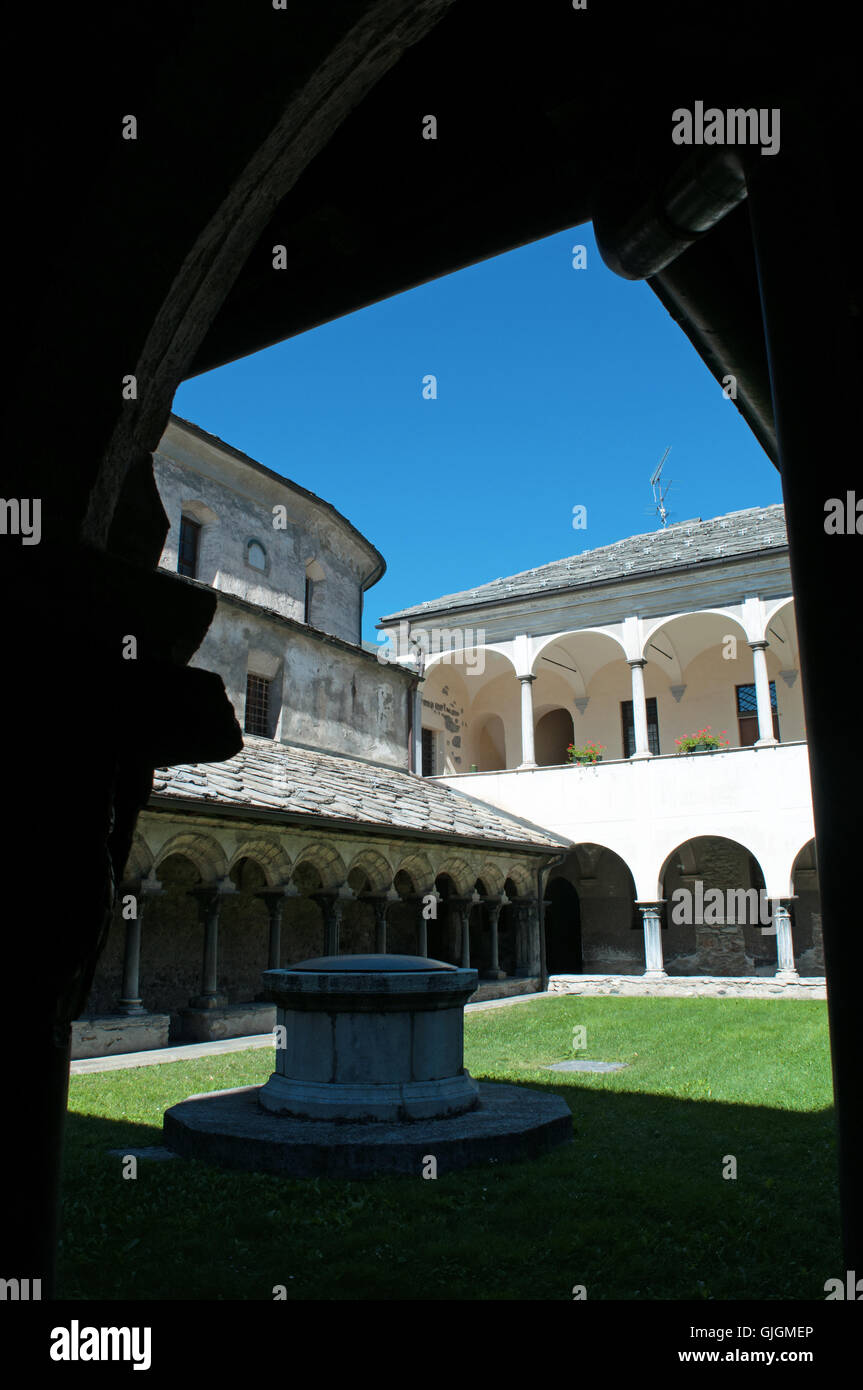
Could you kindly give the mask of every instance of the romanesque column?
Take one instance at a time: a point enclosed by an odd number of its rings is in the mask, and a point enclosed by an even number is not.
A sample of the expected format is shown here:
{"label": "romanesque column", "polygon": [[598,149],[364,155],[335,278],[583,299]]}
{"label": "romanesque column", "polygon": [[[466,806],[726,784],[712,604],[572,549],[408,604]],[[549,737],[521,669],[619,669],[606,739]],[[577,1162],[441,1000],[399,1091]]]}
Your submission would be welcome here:
{"label": "romanesque column", "polygon": [[375,954],[387,954],[387,915],[389,904],[388,900],[377,895],[373,900],[373,905],[375,916]]}
{"label": "romanesque column", "polygon": [[343,886],[337,890],[326,890],[310,895],[321,908],[324,916],[324,944],[323,955],[339,955],[339,942],[340,928],[345,902],[352,898],[353,894]]}
{"label": "romanesque column", "polygon": [[525,925],[527,957],[527,976],[538,976],[541,972],[540,921],[540,906],[536,898],[531,898],[526,900],[524,907],[526,920]]}
{"label": "romanesque column", "polygon": [[218,930],[220,909],[223,892],[230,891],[219,885],[208,885],[190,890],[190,894],[198,904],[199,918],[204,928],[204,945],[202,966],[201,993],[190,1000],[191,1007],[198,1009],[213,1009],[227,1006],[227,996],[218,994]]}
{"label": "romanesque column", "polygon": [[642,914],[644,934],[645,968],[644,979],[666,979],[661,938],[661,910],[664,900],[637,904]]}
{"label": "romanesque column", "polygon": [[266,888],[257,892],[255,896],[264,902],[268,910],[269,922],[268,960],[267,970],[276,970],[280,968],[281,956],[281,935],[282,915],[285,901],[286,891],[285,887]]}
{"label": "romanesque column", "polygon": [[753,655],[754,677],[759,735],[757,746],[777,744],[777,740],[774,736],[769,677],[766,660],[766,651],[769,644],[766,640],[749,642]]}
{"label": "romanesque column", "polygon": [[490,967],[487,975],[493,979],[505,979],[505,973],[501,970],[499,960],[499,942],[498,925],[500,913],[505,903],[505,897],[487,900],[487,906],[489,915],[490,937]]}
{"label": "romanesque column", "polygon": [[536,898],[519,898],[512,901],[516,928],[516,974],[521,977],[539,975],[541,971],[538,906]]}
{"label": "romanesque column", "polygon": [[417,954],[423,957],[428,957],[428,919],[425,915],[425,904],[424,899],[430,896],[434,897],[436,905],[433,920],[437,920],[437,913],[443,900],[433,884],[422,894],[418,895],[419,915],[417,930]]}
{"label": "romanesque column", "polygon": [[519,676],[521,687],[521,727],[522,761],[519,769],[535,768],[534,720],[532,692],[532,683],[537,678],[533,675]]}
{"label": "romanesque column", "polygon": [[[126,929],[125,933],[122,992],[119,1002],[119,1013],[130,1016],[146,1013],[139,992],[141,934],[146,898],[162,893],[162,886],[152,875],[134,885],[125,885],[121,892],[121,901],[130,895],[135,899],[133,916],[125,916]],[[124,915],[127,910],[125,904],[123,908]]]}
{"label": "romanesque column", "polygon": [[646,702],[644,684],[643,669],[646,664],[645,659],[641,658],[628,661],[631,671],[631,679],[635,748],[632,758],[645,758],[653,756],[649,747]]}
{"label": "romanesque column", "polygon": [[449,910],[453,912],[459,924],[461,960],[461,967],[470,969],[470,915],[473,904],[472,898],[448,898],[447,903]]}
{"label": "romanesque column", "polygon": [[773,917],[777,935],[777,962],[776,979],[786,983],[796,983],[799,979],[794,954],[791,920],[788,905],[791,899],[773,901]]}

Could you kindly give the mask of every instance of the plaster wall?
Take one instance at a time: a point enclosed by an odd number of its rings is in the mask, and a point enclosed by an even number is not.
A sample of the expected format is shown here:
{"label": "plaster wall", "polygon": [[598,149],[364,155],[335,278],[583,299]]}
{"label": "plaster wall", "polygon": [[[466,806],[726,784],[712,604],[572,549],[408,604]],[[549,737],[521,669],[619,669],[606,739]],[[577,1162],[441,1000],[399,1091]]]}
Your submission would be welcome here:
{"label": "plaster wall", "polygon": [[[154,456],[154,476],[170,525],[159,565],[177,571],[181,516],[185,513],[202,523],[197,578],[204,583],[303,622],[307,566],[312,565],[317,578],[312,589],[310,625],[352,643],[360,640],[363,584],[379,563],[375,550],[332,507],[285,482],[221,452],[189,432],[171,424]],[[264,573],[248,563],[248,542],[256,539],[267,553]],[[273,507],[286,508],[286,527],[275,528]]]}
{"label": "plaster wall", "polygon": [[674,848],[696,836],[721,836],[742,844],[759,861],[768,897],[788,897],[791,891],[791,873],[795,857],[814,835],[807,746],[800,743],[773,746],[556,768],[473,774],[453,781],[467,793],[575,842],[597,843],[615,851],[631,870],[639,899],[649,901],[659,899],[663,866]]}
{"label": "plaster wall", "polygon": [[266,615],[221,601],[210,627],[191,664],[220,673],[241,727],[244,723],[247,672],[263,676],[271,681],[271,725],[267,735],[283,742],[366,759],[399,769],[408,767],[408,694],[411,675],[399,666],[379,663],[365,651],[326,641],[312,631],[287,627]]}

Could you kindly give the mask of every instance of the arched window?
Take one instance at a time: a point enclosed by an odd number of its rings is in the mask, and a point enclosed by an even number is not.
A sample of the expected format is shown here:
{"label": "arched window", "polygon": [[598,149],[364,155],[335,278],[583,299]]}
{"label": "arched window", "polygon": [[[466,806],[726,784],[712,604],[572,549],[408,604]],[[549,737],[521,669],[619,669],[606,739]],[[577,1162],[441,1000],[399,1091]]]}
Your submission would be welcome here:
{"label": "arched window", "polygon": [[267,566],[267,552],[261,543],[254,539],[247,542],[247,562],[249,566],[262,572],[266,572]]}

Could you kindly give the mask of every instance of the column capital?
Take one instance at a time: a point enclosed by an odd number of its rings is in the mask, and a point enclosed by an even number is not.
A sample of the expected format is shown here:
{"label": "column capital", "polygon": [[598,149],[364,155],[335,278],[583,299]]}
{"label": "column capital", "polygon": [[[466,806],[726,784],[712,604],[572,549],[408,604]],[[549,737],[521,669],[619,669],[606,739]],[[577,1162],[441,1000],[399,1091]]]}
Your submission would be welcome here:
{"label": "column capital", "polygon": [[517,679],[523,683],[536,681],[537,677],[535,673],[529,673],[527,674],[518,674]]}
{"label": "column capital", "polygon": [[753,651],[760,650],[765,650],[769,648],[769,641],[765,638],[748,640],[748,645]]}
{"label": "column capital", "polygon": [[267,886],[255,891],[253,895],[257,899],[262,900],[271,911],[283,907],[286,900],[289,896],[296,896],[296,894],[290,895],[287,890],[288,885],[279,885],[277,886]]}
{"label": "column capital", "polygon": [[646,658],[642,656],[643,657],[631,658],[627,658],[627,663],[631,668],[636,667],[642,668],[648,664]]}

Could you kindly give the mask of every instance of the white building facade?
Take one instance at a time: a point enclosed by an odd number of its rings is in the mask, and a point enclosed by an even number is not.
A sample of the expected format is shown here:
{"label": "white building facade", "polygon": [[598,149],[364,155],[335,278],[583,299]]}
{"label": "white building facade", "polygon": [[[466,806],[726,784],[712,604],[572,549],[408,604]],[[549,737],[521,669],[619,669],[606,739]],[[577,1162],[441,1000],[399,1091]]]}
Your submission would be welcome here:
{"label": "white building facade", "polygon": [[774,506],[681,523],[395,613],[380,623],[395,660],[419,648],[423,675],[416,759],[426,775],[554,832],[573,847],[549,875],[546,932],[548,973],[554,976],[775,977],[783,984],[824,975],[806,734],[783,508]]}

